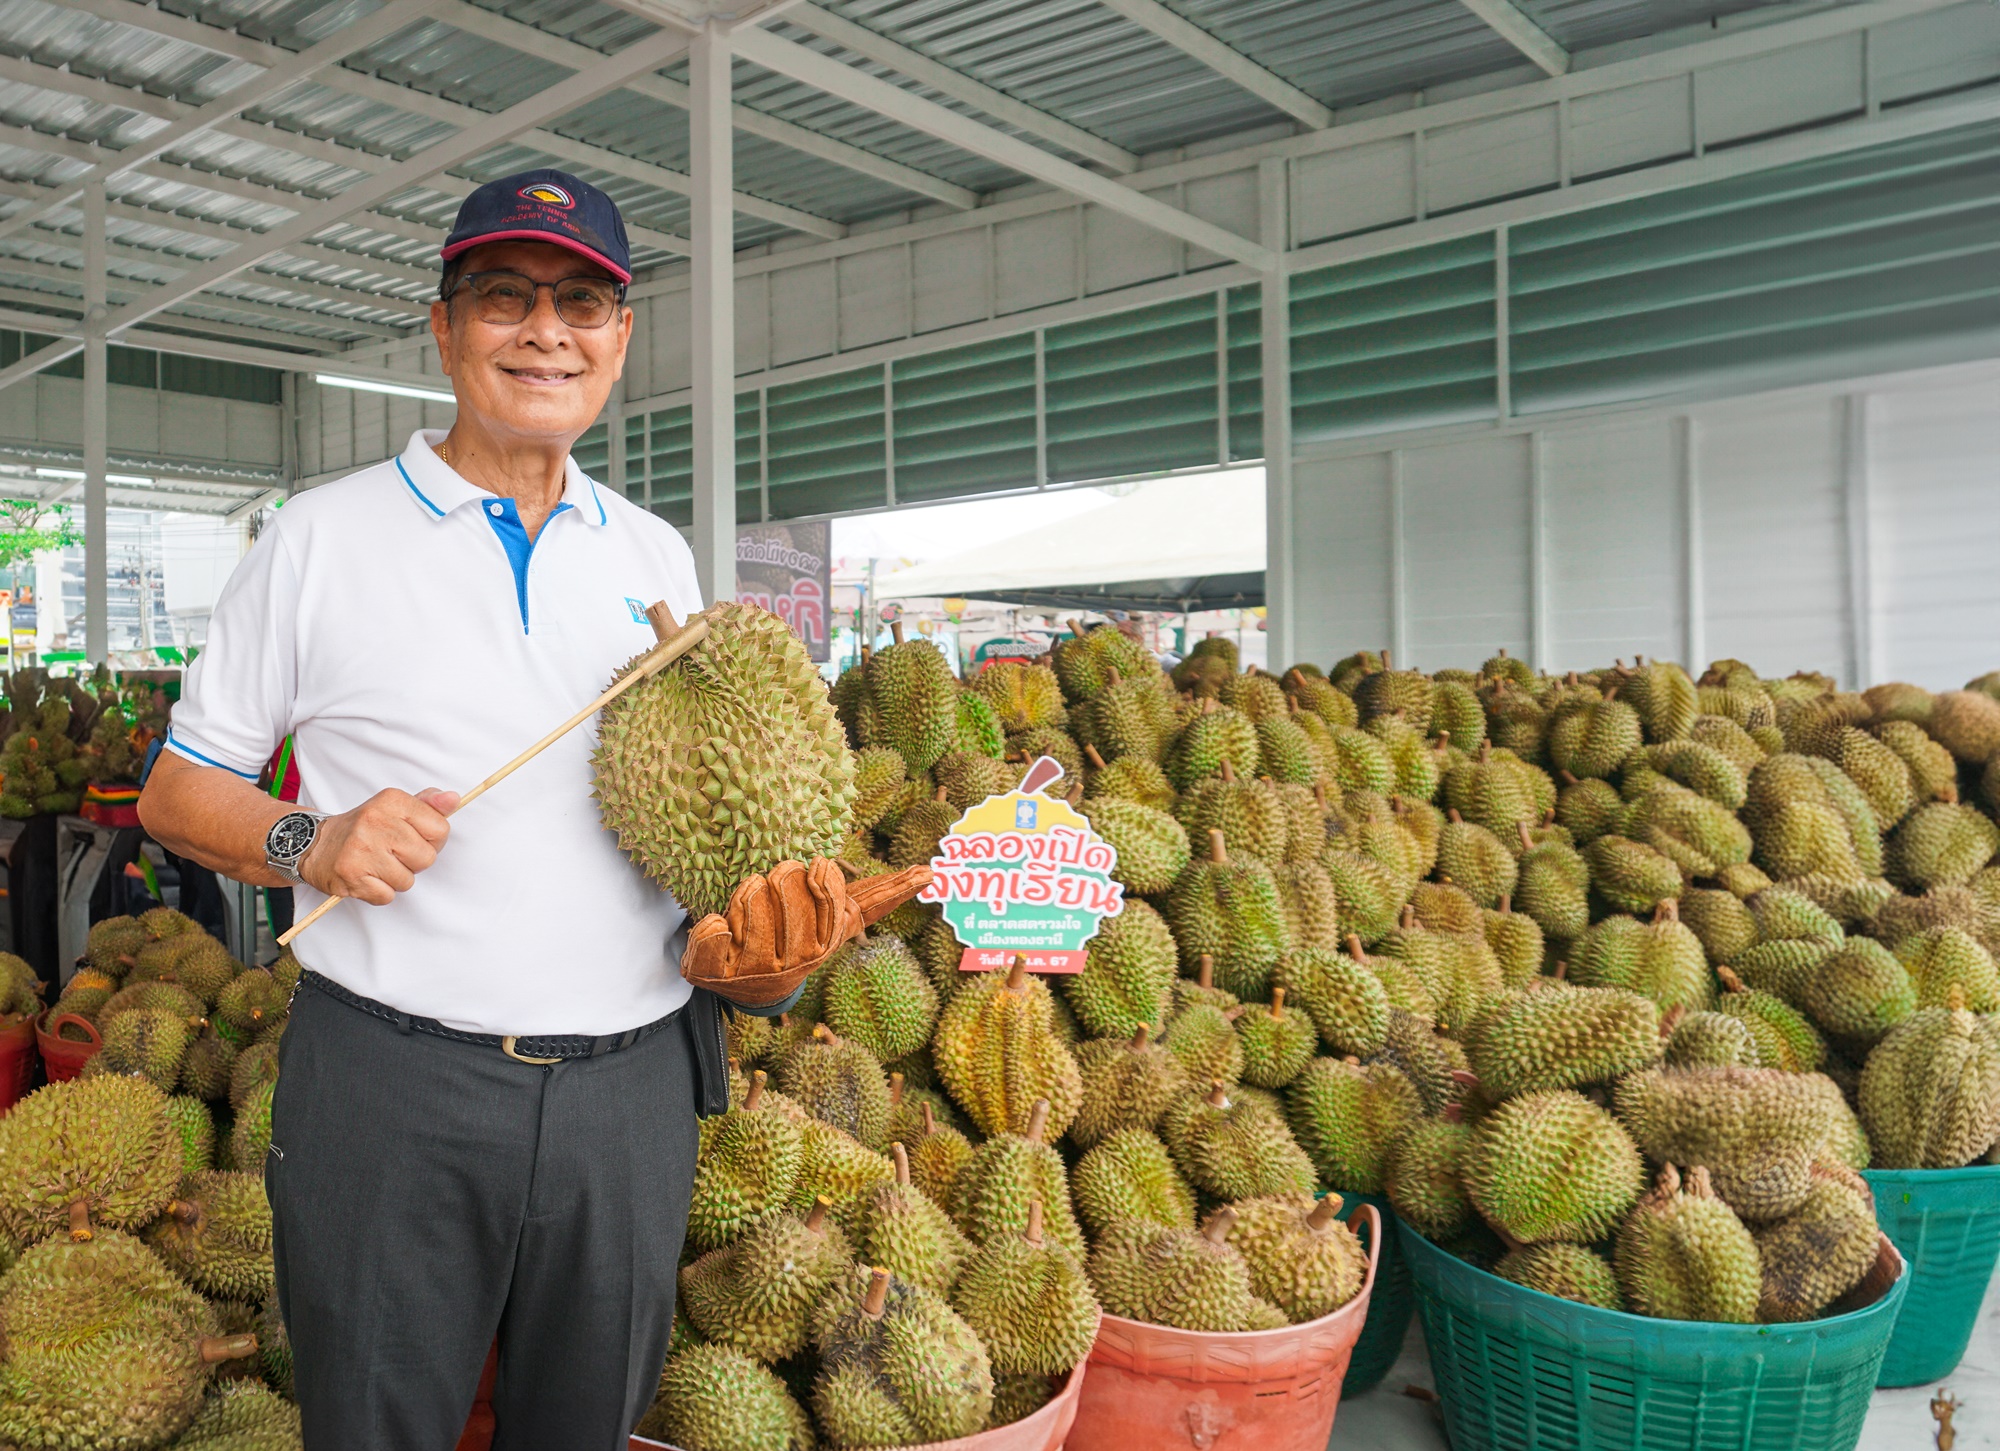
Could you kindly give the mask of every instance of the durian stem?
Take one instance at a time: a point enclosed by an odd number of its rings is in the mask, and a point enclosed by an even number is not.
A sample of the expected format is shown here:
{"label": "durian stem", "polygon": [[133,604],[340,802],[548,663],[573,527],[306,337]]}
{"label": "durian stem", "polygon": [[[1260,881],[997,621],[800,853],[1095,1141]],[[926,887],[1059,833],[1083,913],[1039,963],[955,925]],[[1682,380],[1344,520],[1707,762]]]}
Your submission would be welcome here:
{"label": "durian stem", "polygon": [[891,1072],[889,1079],[889,1098],[892,1107],[897,1107],[901,1105],[905,1090],[905,1075],[900,1072]]}
{"label": "durian stem", "polygon": [[1490,763],[1491,747],[1490,741],[1482,741],[1479,748],[1477,759],[1482,764]]}
{"label": "durian stem", "polygon": [[1010,967],[1005,986],[1007,991],[1021,991],[1024,985],[1027,963],[1025,954],[1017,954]]}
{"label": "durian stem", "polygon": [[662,599],[647,607],[644,612],[655,633],[657,641],[663,642],[670,638],[682,628],[681,622],[675,617],[666,601]]}
{"label": "durian stem", "polygon": [[192,1226],[200,1221],[201,1213],[200,1207],[192,1201],[184,1199],[175,1199],[164,1209],[164,1214],[184,1225]]}
{"label": "durian stem", "polygon": [[1272,989],[1272,999],[1270,1007],[1269,1016],[1274,1020],[1282,1018],[1283,1007],[1286,991],[1285,987],[1277,986]]}
{"label": "durian stem", "polygon": [[1725,991],[1731,993],[1739,993],[1747,990],[1739,975],[1728,964],[1717,964],[1714,970]]}
{"label": "durian stem", "polygon": [[[831,1201],[824,1196],[817,1196],[805,1222],[806,1228],[816,1234],[820,1231],[831,1209]],[[906,1176],[903,1182],[907,1182]]]}
{"label": "durian stem", "polygon": [[1228,861],[1222,828],[1212,828],[1209,831],[1210,857],[1212,864],[1227,866]]}
{"label": "durian stem", "polygon": [[1386,646],[1380,653],[1381,667],[1385,672],[1393,669],[1392,651]]}
{"label": "durian stem", "polygon": [[743,1103],[743,1110],[752,1112],[758,1108],[768,1081],[768,1076],[765,1070],[759,1069],[753,1075]]}
{"label": "durian stem", "polygon": [[888,1269],[880,1267],[870,1267],[871,1282],[862,1306],[863,1311],[871,1320],[879,1320],[884,1313],[891,1275]]}
{"label": "durian stem", "polygon": [[1110,685],[1117,685],[1122,683],[1120,673],[1115,665],[1106,667]]}
{"label": "durian stem", "polygon": [[1504,893],[1499,897],[1498,912],[1502,915],[1507,915],[1511,913],[1511,895]]}
{"label": "durian stem", "polygon": [[1087,631],[1080,619],[1073,617],[1067,620],[1067,626],[1071,633],[1076,639],[1081,640]]}
{"label": "durian stem", "polygon": [[894,643],[900,645],[904,643],[904,629],[903,622],[899,619],[890,623],[890,629]]}
{"label": "durian stem", "polygon": [[1213,989],[1213,972],[1214,960],[1212,954],[1204,953],[1199,956],[1197,985],[1204,989]]}
{"label": "durian stem", "polygon": [[921,1108],[923,1125],[926,1138],[936,1132],[937,1128],[932,1105],[928,1102],[923,1102]]}
{"label": "durian stem", "polygon": [[1050,1112],[1049,1100],[1039,1097],[1032,1106],[1023,1136],[1032,1142],[1038,1143],[1043,1141]]}
{"label": "durian stem", "polygon": [[1204,1100],[1210,1106],[1221,1109],[1226,1109],[1231,1105],[1228,1097],[1224,1080],[1218,1078],[1212,1080],[1211,1090]]}
{"label": "durian stem", "polygon": [[1566,959],[1558,962],[1552,976],[1559,981],[1566,981],[1566,977],[1568,969]]}
{"label": "durian stem", "polygon": [[1454,1069],[1449,1071],[1449,1077],[1458,1086],[1477,1089],[1481,1082],[1477,1076],[1468,1070],[1460,1069]]}
{"label": "durian stem", "polygon": [[934,802],[943,803],[946,799],[947,792],[945,786],[939,785],[935,788],[934,795]]}
{"label": "durian stem", "polygon": [[1313,785],[1314,797],[1319,810],[1323,812],[1327,810],[1328,800],[1326,788],[1324,780],[1316,780]]}
{"label": "durian stem", "polygon": [[1142,1022],[1136,1028],[1129,1044],[1130,1049],[1135,1052],[1144,1050],[1147,1046],[1150,1030],[1149,1025]]}
{"label": "durian stem", "polygon": [[1233,784],[1236,778],[1232,762],[1229,758],[1224,757],[1221,762],[1221,777],[1225,784]]}
{"label": "durian stem", "polygon": [[1232,1207],[1225,1205],[1215,1211],[1201,1231],[1202,1235],[1217,1246],[1225,1243],[1237,1217],[1236,1212]]}
{"label": "durian stem", "polygon": [[1084,755],[1092,767],[1100,771],[1106,768],[1106,762],[1096,746],[1093,744],[1084,746]]}
{"label": "durian stem", "polygon": [[1366,955],[1362,942],[1357,933],[1349,932],[1346,936],[1345,943],[1350,956],[1356,963],[1366,963]]}
{"label": "durian stem", "polygon": [[1044,1215],[1042,1201],[1038,1198],[1032,1198],[1029,1204],[1027,1225],[1024,1236],[1030,1244],[1037,1248],[1043,1247],[1044,1239]]}
{"label": "durian stem", "polygon": [[1405,931],[1414,929],[1416,925],[1416,912],[1413,904],[1405,903],[1399,917],[1399,927]]}
{"label": "durian stem", "polygon": [[1686,1004],[1681,1004],[1674,1007],[1661,1017],[1659,1035],[1662,1042],[1671,1039],[1675,1031],[1687,1012]]}
{"label": "durian stem", "polygon": [[254,1334],[245,1333],[229,1336],[204,1336],[200,1342],[200,1357],[203,1365],[215,1365],[226,1361],[251,1357],[258,1353],[258,1341]]}
{"label": "durian stem", "polygon": [[1447,815],[1449,821],[1454,824],[1463,824],[1463,819],[1461,813],[1455,808],[1448,808]]}
{"label": "durian stem", "polygon": [[838,1048],[843,1041],[824,1023],[818,1023],[813,1027],[812,1038],[830,1048]]}
{"label": "durian stem", "polygon": [[907,1185],[911,1182],[908,1155],[905,1146],[899,1141],[891,1144],[891,1156],[894,1161],[896,1182],[901,1185]]}
{"label": "durian stem", "polygon": [[1507,648],[1503,645],[1497,648],[1497,654],[1498,658],[1506,659],[1508,655]]}
{"label": "durian stem", "polygon": [[94,1232],[91,1224],[89,1200],[80,1197],[68,1206],[69,1231],[72,1242],[83,1243],[91,1241],[94,1237]]}
{"label": "durian stem", "polygon": [[1579,784],[1579,779],[1571,772],[1567,768],[1559,769],[1558,775],[1566,786],[1574,786]]}
{"label": "durian stem", "polygon": [[1445,1105],[1439,1112],[1439,1117],[1449,1123],[1462,1123],[1464,1119],[1464,1106],[1456,1101]]}
{"label": "durian stem", "polygon": [[1336,1220],[1338,1213],[1344,1202],[1339,1194],[1330,1192],[1317,1203],[1307,1217],[1307,1223],[1313,1230],[1320,1230],[1325,1228]]}

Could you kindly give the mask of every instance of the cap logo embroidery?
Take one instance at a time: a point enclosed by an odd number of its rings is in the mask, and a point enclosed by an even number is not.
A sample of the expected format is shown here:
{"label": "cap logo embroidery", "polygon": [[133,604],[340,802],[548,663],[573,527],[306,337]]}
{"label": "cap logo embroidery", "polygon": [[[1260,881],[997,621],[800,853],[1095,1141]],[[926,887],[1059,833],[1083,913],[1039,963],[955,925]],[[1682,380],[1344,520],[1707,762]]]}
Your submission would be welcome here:
{"label": "cap logo embroidery", "polygon": [[517,195],[523,198],[540,202],[567,210],[575,208],[574,199],[562,188],[549,183],[538,183],[520,189]]}

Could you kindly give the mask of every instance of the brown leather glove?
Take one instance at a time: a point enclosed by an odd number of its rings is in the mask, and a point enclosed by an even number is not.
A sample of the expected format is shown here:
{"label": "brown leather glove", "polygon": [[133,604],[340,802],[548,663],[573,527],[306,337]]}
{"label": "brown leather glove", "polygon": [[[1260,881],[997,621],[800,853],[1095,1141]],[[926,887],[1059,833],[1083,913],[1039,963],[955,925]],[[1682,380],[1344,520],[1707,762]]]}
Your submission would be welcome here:
{"label": "brown leather glove", "polygon": [[733,892],[725,912],[706,915],[690,931],[681,966],[685,980],[747,1007],[762,1007],[784,1000],[813,969],[864,929],[915,896],[931,879],[930,867],[922,865],[850,883],[836,860],[818,857],[809,866],[799,861],[783,861],[769,872],[744,879]]}

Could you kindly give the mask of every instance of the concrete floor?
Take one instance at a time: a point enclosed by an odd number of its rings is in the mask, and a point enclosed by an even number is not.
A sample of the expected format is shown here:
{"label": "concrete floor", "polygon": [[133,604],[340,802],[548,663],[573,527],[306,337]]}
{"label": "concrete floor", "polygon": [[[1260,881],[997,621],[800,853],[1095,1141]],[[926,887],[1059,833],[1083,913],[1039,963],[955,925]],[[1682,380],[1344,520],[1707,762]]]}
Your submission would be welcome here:
{"label": "concrete floor", "polygon": [[[1403,1395],[1404,1386],[1433,1386],[1419,1323],[1414,1320],[1401,1358],[1374,1391],[1341,1404],[1328,1451],[1446,1451],[1449,1446],[1436,1405]],[[1962,1405],[1955,1418],[1956,1451],[2000,1451],[2000,1276],[1989,1288],[1967,1356],[1953,1375],[1942,1382]],[[1935,1385],[1877,1392],[1857,1451],[1925,1451],[1934,1446],[1936,1426],[1928,1407]]]}

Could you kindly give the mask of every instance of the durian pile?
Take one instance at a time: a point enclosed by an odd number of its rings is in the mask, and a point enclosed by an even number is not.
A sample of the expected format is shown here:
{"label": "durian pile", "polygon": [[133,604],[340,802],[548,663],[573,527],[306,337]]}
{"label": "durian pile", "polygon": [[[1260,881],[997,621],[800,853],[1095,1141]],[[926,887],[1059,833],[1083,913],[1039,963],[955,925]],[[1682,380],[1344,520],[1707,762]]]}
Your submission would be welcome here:
{"label": "durian pile", "polygon": [[[732,1018],[738,1107],[705,1128],[679,1336],[649,1424],[689,1450],[892,1445],[961,1435],[1036,1403],[1074,1352],[1019,1359],[1020,1306],[1036,1348],[1089,1322],[1071,1265],[1106,1312],[1196,1330],[1240,1332],[1309,1320],[1352,1298],[1366,1269],[1362,1244],[1336,1217],[1340,1195],[1380,1193],[1435,1243],[1533,1288],[1643,1315],[1740,1322],[1814,1319],[1862,1283],[1878,1251],[1865,1167],[1955,1167],[1987,1156],[2000,1138],[2000,827],[2000,675],[1939,696],[1902,684],[1843,694],[1824,676],[1761,677],[1738,661],[1718,661],[1698,679],[1664,661],[1547,677],[1500,652],[1478,671],[1414,672],[1367,652],[1324,670],[1240,671],[1228,640],[1204,640],[1169,674],[1123,630],[1074,628],[1046,659],[994,664],[962,685],[927,641],[898,641],[842,675],[831,696],[854,753],[854,806],[839,858],[859,877],[930,859],[951,820],[1046,755],[1118,858],[1126,899],[1073,976],[959,972],[960,947],[933,908],[905,906],[819,971],[782,1019]],[[866,1308],[879,1271],[942,1359],[898,1360]],[[1003,1301],[960,1267],[994,1257],[1032,1258]],[[923,1387],[982,1387],[991,1372],[998,1410]]]}
{"label": "durian pile", "polygon": [[270,969],[245,969],[189,918],[162,908],[98,923],[90,932],[87,957],[50,1014],[74,1012],[96,1024],[104,1042],[76,1080],[51,1084],[20,1101],[0,1123],[0,1443],[26,1451],[148,1451],[169,1447],[225,1451],[298,1451],[303,1442],[291,1391],[290,1349],[273,1295],[272,1229],[262,1172],[286,1004],[299,967],[287,954]]}
{"label": "durian pile", "polygon": [[7,677],[5,693],[10,707],[0,728],[0,814],[14,818],[76,811],[87,782],[136,783],[142,758],[134,737],[139,728],[164,730],[164,703],[149,689],[121,690],[101,665],[87,686],[72,678],[54,679],[38,668],[22,669]]}

